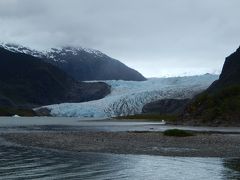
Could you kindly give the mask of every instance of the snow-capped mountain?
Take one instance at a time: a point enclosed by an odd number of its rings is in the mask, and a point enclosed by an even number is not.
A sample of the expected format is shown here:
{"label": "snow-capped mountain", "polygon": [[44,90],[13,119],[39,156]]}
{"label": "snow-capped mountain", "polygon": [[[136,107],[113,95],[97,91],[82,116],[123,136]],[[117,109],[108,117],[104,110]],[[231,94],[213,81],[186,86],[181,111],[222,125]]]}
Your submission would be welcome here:
{"label": "snow-capped mountain", "polygon": [[164,78],[151,79],[142,82],[124,81],[106,81],[112,88],[111,94],[100,100],[92,101],[81,103],[68,103],[46,106],[51,112],[52,115],[56,116],[79,117],[92,117],[101,118],[121,116],[136,114],[141,113],[143,106],[148,103],[161,99],[179,99],[192,98],[193,96],[209,87],[210,84],[219,77],[215,75],[205,74],[207,75],[186,77]]}
{"label": "snow-capped mountain", "polygon": [[43,52],[28,48],[17,44],[9,43],[2,43],[1,41],[0,46],[0,48],[6,49],[6,50],[17,53],[21,53],[31,55],[35,57],[37,57],[41,58],[47,53],[43,51]]}
{"label": "snow-capped mountain", "polygon": [[88,83],[80,82],[75,80],[58,68],[37,58],[36,57],[20,53],[15,53],[0,47],[0,107],[17,108],[31,108],[51,104],[67,102],[82,102],[86,101],[99,99],[104,97],[110,93],[110,88],[107,84],[103,83]]}
{"label": "snow-capped mountain", "polygon": [[65,54],[73,55],[77,55],[80,51],[86,52],[93,55],[97,57],[98,56],[100,57],[107,56],[101,52],[97,50],[87,48],[77,47],[78,48],[71,47],[53,48],[49,49],[51,50],[46,50],[40,51],[26,47],[21,45],[10,43],[2,43],[1,41],[0,46],[0,47],[13,52],[23,53],[26,54],[41,58],[48,58],[53,60],[54,61],[59,61],[63,62],[66,60],[58,59],[59,54],[60,55],[67,55]]}
{"label": "snow-capped mountain", "polygon": [[56,66],[70,75],[76,79],[81,81],[98,80],[126,80],[141,81],[146,80],[140,73],[135,70],[128,67],[124,64],[119,61],[112,58],[101,52],[97,50],[85,48],[77,47],[52,48],[49,50],[39,51],[19,45],[7,43],[0,43],[0,47],[10,51],[15,52],[22,53],[30,55],[43,59],[43,60]]}

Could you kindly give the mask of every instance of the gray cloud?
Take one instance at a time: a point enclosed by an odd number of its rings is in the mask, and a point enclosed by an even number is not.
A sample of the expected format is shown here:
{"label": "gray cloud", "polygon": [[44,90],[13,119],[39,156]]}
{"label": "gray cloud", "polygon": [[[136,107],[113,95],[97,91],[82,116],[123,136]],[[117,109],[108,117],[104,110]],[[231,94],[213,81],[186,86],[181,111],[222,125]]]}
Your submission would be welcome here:
{"label": "gray cloud", "polygon": [[81,46],[98,49],[108,54],[141,71],[145,76],[157,76],[168,73],[171,74],[176,74],[187,71],[191,71],[194,73],[211,71],[221,68],[225,57],[235,50],[239,46],[240,28],[239,20],[240,16],[239,8],[240,4],[240,0],[203,0],[201,1],[195,0],[99,0],[10,0],[0,0],[0,25],[1,41],[14,42],[40,49],[66,45]]}

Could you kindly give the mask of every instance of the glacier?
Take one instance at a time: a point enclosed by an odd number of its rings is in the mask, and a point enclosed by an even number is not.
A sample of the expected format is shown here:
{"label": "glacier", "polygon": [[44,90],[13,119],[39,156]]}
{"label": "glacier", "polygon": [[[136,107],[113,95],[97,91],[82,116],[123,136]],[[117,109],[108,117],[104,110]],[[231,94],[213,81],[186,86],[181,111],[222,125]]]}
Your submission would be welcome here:
{"label": "glacier", "polygon": [[138,114],[142,112],[142,107],[146,104],[157,100],[170,98],[177,99],[181,99],[190,98],[208,88],[214,81],[218,79],[218,75],[205,74],[205,75],[182,77],[160,78],[152,78],[142,82],[115,80],[107,81],[103,81],[111,86],[111,93],[103,99],[80,103],[67,103],[43,106],[51,111],[51,115],[55,116],[66,117],[74,117],[105,118]]}

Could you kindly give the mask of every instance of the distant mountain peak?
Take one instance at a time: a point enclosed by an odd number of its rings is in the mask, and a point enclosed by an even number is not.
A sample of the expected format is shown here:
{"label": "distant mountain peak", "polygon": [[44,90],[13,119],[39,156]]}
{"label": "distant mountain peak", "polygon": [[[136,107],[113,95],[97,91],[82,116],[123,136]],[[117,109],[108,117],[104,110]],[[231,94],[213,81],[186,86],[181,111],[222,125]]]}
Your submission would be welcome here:
{"label": "distant mountain peak", "polygon": [[51,64],[44,61],[39,58],[25,54],[20,53],[16,53],[3,48],[0,48],[0,107],[17,107],[30,108],[35,107],[41,105],[53,104],[61,102],[79,102],[88,101],[101,98],[110,93],[110,88],[107,84],[101,83],[82,83],[74,79],[58,68]]}
{"label": "distant mountain peak", "polygon": [[22,53],[34,56],[35,57],[41,57],[45,54],[44,53],[33,49],[29,48],[28,47],[13,43],[5,43],[1,42],[0,44],[0,48],[3,48],[12,52],[18,53]]}
{"label": "distant mountain peak", "polygon": [[63,46],[65,47],[52,48],[49,50],[44,51],[43,54],[48,58],[54,59],[55,61],[59,61],[57,60],[64,61],[66,60],[61,60],[59,58],[59,56],[63,56],[61,57],[68,56],[77,56],[83,53],[91,54],[92,55],[96,57],[106,57],[108,56],[98,50],[87,48],[79,47],[67,46]]}
{"label": "distant mountain peak", "polygon": [[72,56],[77,55],[81,52],[83,52],[91,54],[97,56],[107,56],[107,55],[98,50],[93,49],[89,48],[85,48],[78,46],[80,47],[69,46],[57,47],[51,48],[47,50],[42,50],[42,51],[34,49],[24,46],[14,43],[8,43],[0,42],[0,47],[8,50],[14,52],[22,53],[30,55],[37,57],[53,57],[51,58],[55,57],[51,55],[55,54],[59,54],[63,55],[71,53]]}
{"label": "distant mountain peak", "polygon": [[88,48],[69,46],[57,47],[46,50],[41,51],[26,47],[17,44],[11,43],[0,43],[0,48],[3,48],[12,52],[25,54],[40,58],[47,62],[52,64],[58,67],[76,79],[81,81],[98,80],[119,80],[142,81],[147,79],[144,76],[135,70],[130,68],[116,59],[110,57],[98,50]]}

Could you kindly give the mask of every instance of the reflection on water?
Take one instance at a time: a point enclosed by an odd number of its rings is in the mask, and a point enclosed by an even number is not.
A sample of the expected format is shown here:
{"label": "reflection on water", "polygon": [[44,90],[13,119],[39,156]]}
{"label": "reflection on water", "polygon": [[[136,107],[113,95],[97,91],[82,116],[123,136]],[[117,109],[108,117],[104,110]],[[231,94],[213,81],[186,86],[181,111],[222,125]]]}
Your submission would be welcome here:
{"label": "reflection on water", "polygon": [[240,175],[239,170],[239,160],[235,159],[224,160],[216,158],[182,158],[139,155],[118,155],[106,154],[84,153],[74,153],[59,151],[55,151],[40,149],[35,149],[23,147],[9,146],[0,145],[0,179],[95,179],[99,180],[104,179],[134,179],[139,180],[144,179],[179,180],[183,179],[196,180],[209,179],[213,180],[222,179],[239,179]]}
{"label": "reflection on water", "polygon": [[223,163],[224,167],[225,167],[224,170],[224,174],[223,172],[225,179],[229,179],[240,180],[240,159],[234,158],[236,159],[225,159]]}

